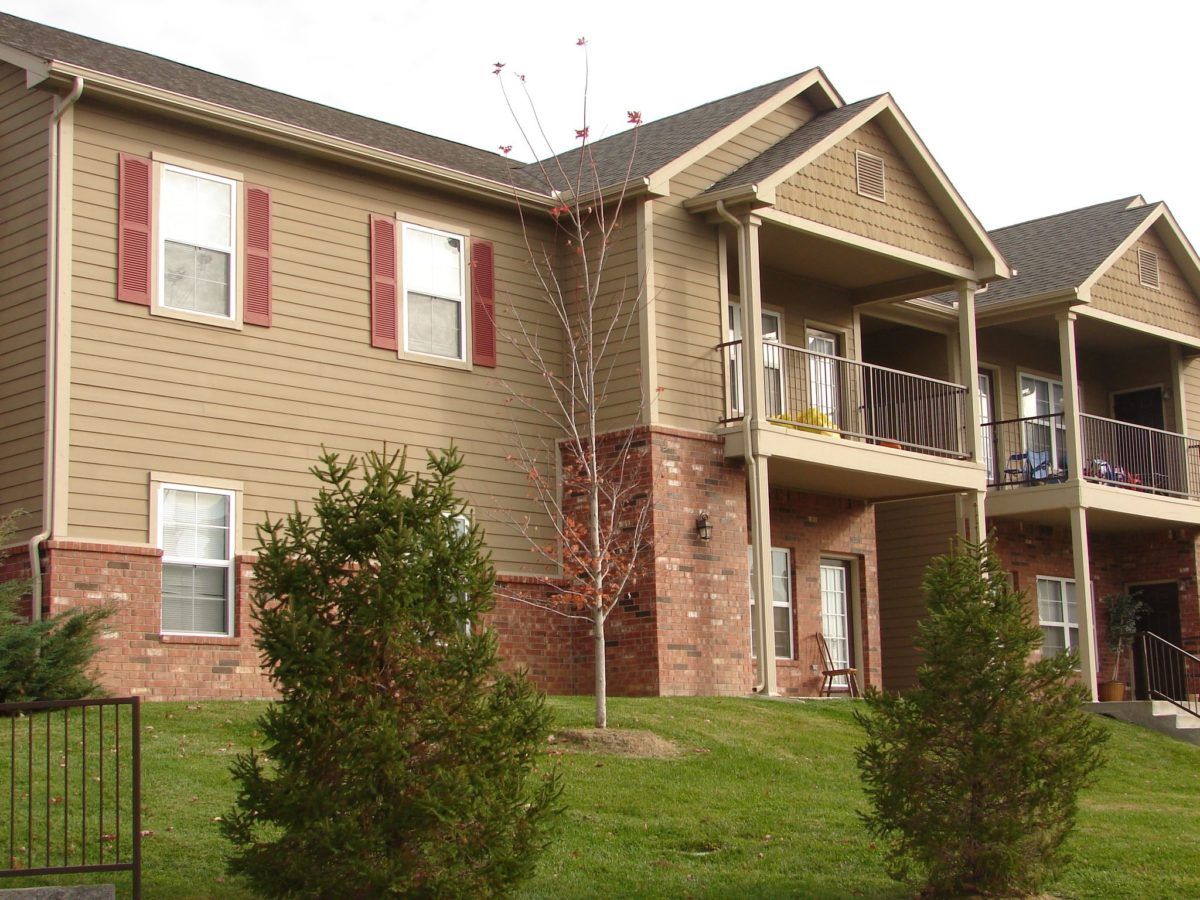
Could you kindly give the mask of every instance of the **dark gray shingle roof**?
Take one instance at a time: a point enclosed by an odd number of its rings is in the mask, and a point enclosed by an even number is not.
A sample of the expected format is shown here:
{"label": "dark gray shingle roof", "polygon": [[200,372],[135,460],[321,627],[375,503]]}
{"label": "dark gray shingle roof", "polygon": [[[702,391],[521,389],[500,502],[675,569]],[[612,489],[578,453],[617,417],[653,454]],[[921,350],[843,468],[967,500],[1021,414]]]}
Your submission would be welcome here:
{"label": "dark gray shingle roof", "polygon": [[[809,73],[812,69],[642,125],[637,131],[636,152],[634,148],[634,130],[630,129],[599,141],[590,145],[596,168],[595,182],[591,184],[602,189],[621,183],[630,164],[630,154],[635,153],[630,178],[637,179],[649,176],[755,108],[786,87]],[[544,165],[549,176],[558,185],[557,167],[544,162],[528,164],[523,171],[527,177],[538,180],[542,188],[546,188],[546,177],[541,174],[540,166]],[[579,148],[559,155],[558,159],[566,173],[573,178],[573,168],[579,165]]]}
{"label": "dark gray shingle roof", "polygon": [[[471,175],[545,192],[548,187],[536,164],[525,164],[498,154],[291,96],[136,50],[125,48],[0,12],[0,42],[42,59],[56,60],[329,135]],[[652,173],[733,122],[806,73],[800,73],[640,126],[632,178],[639,178]],[[633,146],[632,129],[591,144],[601,187],[619,184],[625,175]],[[559,156],[566,171],[578,160],[578,148]]]}
{"label": "dark gray shingle roof", "polygon": [[[992,230],[989,235],[1016,273],[1011,279],[991,283],[986,291],[976,295],[976,306],[982,308],[1079,287],[1159,204],[1144,203],[1135,195]],[[954,292],[946,292],[930,299],[952,306],[958,299]]]}
{"label": "dark gray shingle roof", "polygon": [[882,95],[876,95],[818,115],[795,131],[708,189],[705,193],[713,193],[724,189],[754,184],[774,173],[830,135]]}
{"label": "dark gray shingle roof", "polygon": [[476,176],[509,183],[511,173],[519,173],[521,164],[497,154],[280,93],[142,52],[104,42],[6,14],[0,13],[0,41],[44,60],[56,60],[97,71],[326,134]]}
{"label": "dark gray shingle roof", "polygon": [[1155,208],[1157,204],[1146,204],[1130,207],[1137,197],[1128,197],[1045,217],[994,230],[989,234],[1004,256],[1018,272],[1012,279],[993,283],[978,299],[978,305],[983,306],[1075,288],[1082,284]]}

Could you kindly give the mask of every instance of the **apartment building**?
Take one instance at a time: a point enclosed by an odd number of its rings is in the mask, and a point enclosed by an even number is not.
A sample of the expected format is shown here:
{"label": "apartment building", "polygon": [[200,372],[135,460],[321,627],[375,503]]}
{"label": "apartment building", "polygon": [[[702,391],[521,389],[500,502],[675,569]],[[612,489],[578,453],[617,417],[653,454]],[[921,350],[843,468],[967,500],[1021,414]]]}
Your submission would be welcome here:
{"label": "apartment building", "polygon": [[[1124,592],[1136,593],[1149,606],[1142,627],[1175,647],[1195,654],[1200,647],[1200,603],[1197,596],[1197,530],[1200,520],[1200,441],[1195,437],[1200,407],[1196,358],[1200,350],[1200,261],[1166,205],[1134,196],[999,229],[991,235],[1017,274],[980,294],[976,300],[982,458],[987,474],[986,519],[1006,568],[1035,606],[1045,636],[1044,653],[1076,648],[1081,657],[1082,677],[1092,685],[1110,679],[1113,665],[1103,599]],[[885,682],[902,689],[914,676],[913,628],[920,611],[916,569],[944,546],[944,536],[954,528],[954,511],[937,499],[880,507],[880,557],[908,561],[907,573],[897,566],[883,617],[897,629],[884,638]],[[1142,667],[1126,661],[1119,677],[1141,692]],[[1183,658],[1175,654],[1177,700],[1185,700]]]}
{"label": "apartment building", "polygon": [[[23,508],[21,543],[7,550],[6,571],[42,570],[34,603],[41,613],[101,602],[114,607],[98,666],[108,687],[152,697],[250,697],[270,693],[256,660],[249,610],[255,526],[307,502],[316,486],[307,471],[322,446],[348,453],[405,444],[414,455],[455,442],[468,459],[459,486],[487,538],[505,595],[541,599],[546,575],[513,518],[545,516],[507,456],[517,440],[554,442],[558,435],[504,401],[509,383],[542,400],[540,375],[504,343],[519,321],[537,323],[550,359],[563,351],[527,258],[526,239],[553,246],[552,195],[530,165],[12,17],[0,15],[0,206],[0,422],[0,513]],[[605,411],[606,442],[633,429],[652,509],[653,560],[608,623],[609,690],[627,694],[816,693],[823,687],[821,637],[834,667],[854,667],[865,684],[901,685],[910,666],[916,574],[953,534],[980,535],[989,517],[1026,588],[1066,593],[1108,564],[1095,544],[1080,576],[1077,532],[1109,527],[1130,503],[1190,508],[1188,497],[1113,486],[1132,463],[1082,436],[1073,378],[1052,379],[1086,347],[1124,358],[1114,331],[1138,331],[1138,346],[1175,376],[1161,379],[1173,429],[1186,429],[1182,386],[1188,352],[1168,323],[1142,326],[1127,291],[1100,287],[1038,306],[1048,289],[1006,258],[1026,245],[984,231],[890,94],[847,104],[819,68],[641,126],[635,155],[627,132],[595,144],[597,203],[623,192],[622,222],[610,252],[612,282],[644,284],[646,299],[620,350],[624,364]],[[588,626],[515,599],[501,599],[490,619],[505,658],[553,692],[589,691],[593,660]],[[1147,206],[1163,284],[1190,290],[1189,248],[1163,208]],[[996,483],[1021,453],[1032,468],[1043,435],[1056,466],[1063,446],[1066,476]],[[1062,335],[1073,356],[1026,360],[1019,355]],[[1072,477],[1088,454],[1109,464],[1106,476]],[[1095,512],[1092,489],[1117,496],[1112,511]],[[1113,390],[1149,387],[1133,367]],[[1192,534],[1156,518],[1182,548]],[[1025,498],[1055,495],[1053,514]],[[518,218],[513,198],[537,214]]]}

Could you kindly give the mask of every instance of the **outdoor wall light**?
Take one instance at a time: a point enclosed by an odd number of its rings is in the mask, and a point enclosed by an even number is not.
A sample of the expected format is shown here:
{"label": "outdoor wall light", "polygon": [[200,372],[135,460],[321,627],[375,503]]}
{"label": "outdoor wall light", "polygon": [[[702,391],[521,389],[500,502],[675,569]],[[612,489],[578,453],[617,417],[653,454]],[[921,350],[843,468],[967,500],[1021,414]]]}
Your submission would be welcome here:
{"label": "outdoor wall light", "polygon": [[706,511],[702,511],[696,519],[696,532],[700,539],[704,541],[710,541],[712,537],[713,526]]}

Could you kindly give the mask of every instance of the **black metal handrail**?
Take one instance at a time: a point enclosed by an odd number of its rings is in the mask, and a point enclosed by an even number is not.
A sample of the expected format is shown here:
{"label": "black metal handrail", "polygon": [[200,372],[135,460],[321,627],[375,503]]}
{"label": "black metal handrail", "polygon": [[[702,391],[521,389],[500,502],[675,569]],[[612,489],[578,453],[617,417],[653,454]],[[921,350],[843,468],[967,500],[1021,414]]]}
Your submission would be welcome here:
{"label": "black metal handrail", "polygon": [[1091,481],[1192,499],[1200,499],[1200,442],[1177,433],[1090,415],[1082,414],[1080,420],[1085,479]]}
{"label": "black metal handrail", "polygon": [[987,469],[989,487],[998,489],[1063,482],[1067,476],[1066,453],[1066,437],[1062,413],[1057,413],[990,422],[982,426],[981,452]]}
{"label": "black metal handrail", "polygon": [[[958,459],[966,458],[964,435],[968,389],[960,384],[770,341],[762,341],[766,416],[770,421],[794,429],[873,443],[881,446]],[[741,379],[744,350],[741,340],[717,345],[722,358],[725,403],[721,422],[741,420],[745,410]]]}
{"label": "black metal handrail", "polygon": [[[0,769],[0,786],[6,781],[9,795],[6,809],[0,809],[0,853],[7,853],[7,862],[0,862],[0,878],[7,877],[129,871],[132,877],[132,897],[141,897],[141,834],[140,697],[0,703],[0,766],[7,764],[7,773]],[[130,713],[122,718],[122,707],[127,707]]]}
{"label": "black metal handrail", "polygon": [[1200,717],[1200,658],[1151,632],[1143,632],[1138,635],[1139,655],[1140,687],[1147,699],[1167,701],[1192,716]]}

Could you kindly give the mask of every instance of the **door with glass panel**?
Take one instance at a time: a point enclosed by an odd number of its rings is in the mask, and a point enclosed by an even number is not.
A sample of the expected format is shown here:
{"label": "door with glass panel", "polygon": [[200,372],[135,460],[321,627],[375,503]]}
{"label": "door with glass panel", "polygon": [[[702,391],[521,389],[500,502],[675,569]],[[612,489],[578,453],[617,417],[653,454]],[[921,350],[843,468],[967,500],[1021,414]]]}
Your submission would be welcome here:
{"label": "door with glass panel", "polygon": [[[832,669],[853,668],[852,629],[849,562],[843,560],[822,559],[820,565],[820,576],[822,631],[830,653]],[[848,676],[836,676],[831,683],[835,687],[849,689]]]}
{"label": "door with glass panel", "polygon": [[[794,659],[792,603],[792,588],[790,552],[787,548],[771,548],[771,562],[770,589],[772,600],[772,614],[775,654],[775,659]],[[751,546],[748,550],[750,565],[750,609],[752,653],[757,655],[758,637],[758,623],[754,593],[754,554]]]}
{"label": "door with glass panel", "polygon": [[806,349],[812,354],[821,354],[820,356],[810,355],[808,359],[808,398],[809,406],[824,416],[829,424],[836,427],[840,426],[841,388],[837,359],[839,348],[839,339],[837,334],[809,328],[806,333]]}
{"label": "door with glass panel", "polygon": [[986,466],[988,485],[997,484],[997,453],[996,436],[993,428],[989,427],[995,419],[993,381],[991,372],[980,369],[977,374],[980,399],[980,436],[979,447]]}
{"label": "door with glass panel", "polygon": [[1066,476],[1066,438],[1063,417],[1063,387],[1061,382],[1035,376],[1022,374],[1020,380],[1020,415],[1023,420],[1022,436],[1023,444],[1022,451],[1026,478],[1034,483],[1060,480]]}
{"label": "door with glass panel", "polygon": [[[780,416],[784,410],[784,387],[782,351],[777,345],[783,342],[782,315],[776,312],[763,310],[761,314],[761,328],[764,342],[763,351],[765,402],[765,414],[769,417]],[[730,415],[735,418],[745,414],[741,365],[745,355],[745,348],[731,347],[727,364],[729,381]],[[730,302],[727,309],[727,332],[729,341],[742,341],[740,303]]]}

